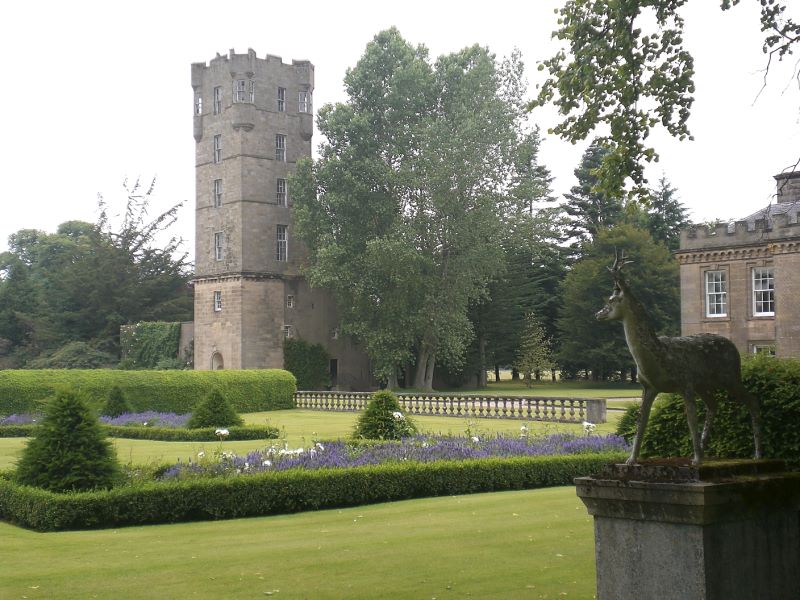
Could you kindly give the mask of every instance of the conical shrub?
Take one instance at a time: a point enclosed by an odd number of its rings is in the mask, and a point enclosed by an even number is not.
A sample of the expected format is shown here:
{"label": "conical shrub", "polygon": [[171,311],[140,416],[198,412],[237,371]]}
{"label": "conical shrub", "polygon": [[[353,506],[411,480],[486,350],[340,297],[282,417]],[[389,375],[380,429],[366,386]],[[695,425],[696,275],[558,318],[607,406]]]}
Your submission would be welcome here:
{"label": "conical shrub", "polygon": [[395,394],[389,391],[381,391],[373,394],[364,412],[359,416],[354,434],[355,438],[390,440],[398,440],[411,435],[417,432],[417,428],[411,419],[405,416]]}
{"label": "conical shrub", "polygon": [[98,488],[111,488],[119,472],[119,466],[113,446],[105,437],[95,416],[73,391],[60,391],[47,407],[45,416],[33,437],[25,448],[17,465],[15,479],[20,483],[58,492],[91,490]]}
{"label": "conical shrub", "polygon": [[208,397],[195,408],[187,424],[187,428],[219,427],[223,427],[243,425],[243,421],[229,402],[225,399],[220,391],[215,390],[210,393]]}
{"label": "conical shrub", "polygon": [[113,386],[110,390],[106,401],[100,412],[102,416],[117,417],[123,414],[132,412],[131,408],[119,386]]}

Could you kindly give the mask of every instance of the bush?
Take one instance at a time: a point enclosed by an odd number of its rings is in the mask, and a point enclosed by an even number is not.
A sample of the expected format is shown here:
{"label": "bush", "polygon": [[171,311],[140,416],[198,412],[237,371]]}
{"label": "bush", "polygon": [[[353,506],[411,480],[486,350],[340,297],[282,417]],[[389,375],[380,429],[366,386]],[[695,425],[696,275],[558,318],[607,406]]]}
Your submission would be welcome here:
{"label": "bush", "polygon": [[325,348],[319,344],[313,344],[297,338],[289,338],[284,340],[284,368],[289,371],[296,377],[298,389],[303,390],[321,390],[329,388],[331,384],[329,371],[330,357]]}
{"label": "bush", "polygon": [[34,359],[26,363],[26,369],[93,369],[108,368],[116,364],[118,360],[116,356],[93,348],[84,342],[72,342],[63,346],[47,357]]}
{"label": "bush", "polygon": [[112,490],[60,495],[20,485],[0,477],[0,519],[40,531],[92,528],[271,515],[433,496],[463,494],[572,484],[574,478],[598,472],[607,463],[622,460],[622,453],[486,459],[425,463],[407,462],[356,468],[307,471],[297,470],[223,479],[201,479],[123,487]]}
{"label": "bush", "polygon": [[111,487],[118,473],[119,467],[113,446],[105,439],[97,419],[75,393],[62,390],[49,405],[43,421],[36,429],[35,436],[24,449],[16,470],[16,480],[20,483],[56,492],[79,491]]}
{"label": "bush", "polygon": [[[800,428],[796,427],[800,420],[800,361],[763,356],[759,356],[743,360],[742,379],[745,386],[760,402],[764,457],[796,461],[800,461]],[[642,446],[642,456],[689,456],[692,449],[682,397],[674,395],[660,395],[653,407]],[[720,399],[707,451],[708,456],[747,458],[753,455],[753,436],[749,411],[745,405]],[[701,422],[705,417],[705,405],[698,400],[698,417]],[[628,440],[621,421],[616,431]]]}
{"label": "bush", "polygon": [[239,426],[243,425],[243,420],[226,400],[219,390],[213,390],[203,402],[194,410],[192,415],[187,424],[187,428],[194,429],[205,427],[220,427]]}
{"label": "bush", "polygon": [[238,412],[254,412],[274,410],[294,407],[295,378],[288,371],[273,369],[264,370],[174,371],[67,370],[0,370],[0,414],[17,414],[41,412],[43,401],[65,386],[76,390],[93,410],[99,410],[105,402],[111,386],[118,385],[135,412],[150,410],[183,414],[190,413],[210,389],[219,389]]}
{"label": "bush", "polygon": [[628,406],[622,416],[618,421],[615,433],[625,439],[631,445],[636,434],[638,418],[640,411],[640,404],[635,403]]}
{"label": "bush", "polygon": [[131,408],[126,399],[120,387],[115,385],[110,390],[104,407],[101,409],[100,414],[104,416],[117,417],[123,414],[132,412]]}
{"label": "bush", "polygon": [[364,412],[360,414],[355,428],[354,437],[359,438],[387,440],[397,440],[415,434],[417,429],[412,420],[405,416],[395,394],[389,391],[380,391],[373,394]]}
{"label": "bush", "polygon": [[[174,359],[178,356],[181,327],[181,322],[140,322],[134,325],[123,326],[120,331],[120,340],[125,368],[147,369],[156,367],[159,362],[165,359]],[[184,366],[170,367],[171,368],[184,368]]]}
{"label": "bush", "polygon": [[[115,426],[100,424],[101,432],[110,437],[132,439],[143,439],[161,441],[215,441],[220,439],[215,433],[216,427],[195,429],[177,428]],[[269,426],[234,426],[228,428],[229,434],[225,440],[231,441],[246,440],[275,439],[279,437],[280,432],[277,427]],[[32,437],[37,433],[39,424],[26,424],[24,425],[8,425],[0,426],[0,438],[23,437]]]}

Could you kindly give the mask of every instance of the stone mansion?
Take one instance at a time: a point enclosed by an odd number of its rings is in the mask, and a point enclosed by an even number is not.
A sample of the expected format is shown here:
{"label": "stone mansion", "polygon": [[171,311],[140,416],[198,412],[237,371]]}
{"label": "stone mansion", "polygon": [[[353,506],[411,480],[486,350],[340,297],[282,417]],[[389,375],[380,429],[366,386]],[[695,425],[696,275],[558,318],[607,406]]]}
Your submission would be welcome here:
{"label": "stone mansion", "polygon": [[714,227],[692,226],[682,231],[680,248],[676,254],[680,267],[681,309],[681,327],[683,336],[704,332],[720,334],[734,341],[741,353],[764,352],[781,357],[800,358],[800,225],[797,218],[800,205],[800,170],[776,175],[777,195],[775,203],[734,223],[718,224]]}

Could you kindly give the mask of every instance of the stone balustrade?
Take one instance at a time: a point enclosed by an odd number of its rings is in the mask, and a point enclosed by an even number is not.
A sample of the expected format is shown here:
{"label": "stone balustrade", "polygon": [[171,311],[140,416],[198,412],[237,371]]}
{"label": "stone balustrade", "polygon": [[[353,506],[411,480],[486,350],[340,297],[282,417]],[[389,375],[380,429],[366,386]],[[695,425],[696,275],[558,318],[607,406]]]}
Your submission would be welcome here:
{"label": "stone balustrade", "polygon": [[[468,418],[496,418],[569,423],[580,423],[586,421],[597,424],[606,422],[606,400],[593,398],[545,397],[433,394],[397,394],[398,399],[406,414],[422,416],[442,416]],[[352,412],[364,410],[371,396],[370,392],[316,391],[297,391],[294,396],[296,408],[319,410]]]}

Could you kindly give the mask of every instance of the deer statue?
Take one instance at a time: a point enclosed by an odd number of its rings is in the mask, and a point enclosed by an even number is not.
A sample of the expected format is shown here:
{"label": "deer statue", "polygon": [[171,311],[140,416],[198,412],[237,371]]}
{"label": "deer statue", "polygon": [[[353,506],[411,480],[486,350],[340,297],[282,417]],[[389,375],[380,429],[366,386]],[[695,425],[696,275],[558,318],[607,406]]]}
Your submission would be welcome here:
{"label": "deer statue", "polygon": [[[641,406],[632,450],[626,464],[634,464],[637,460],[652,405],[658,393],[677,393],[683,396],[693,448],[693,464],[697,465],[702,461],[703,451],[707,443],[717,407],[717,392],[727,392],[729,399],[745,403],[749,410],[752,422],[756,458],[762,458],[759,402],[744,388],[741,379],[739,351],[729,339],[713,334],[703,334],[681,337],[658,337],[651,326],[644,308],[635,297],[622,274],[623,267],[633,261],[625,260],[624,252],[615,257],[613,267],[609,268],[614,280],[614,290],[604,307],[595,314],[599,321],[622,321],[627,344],[635,362],[643,389]],[[707,410],[702,436],[699,431],[695,397],[703,399]]]}

